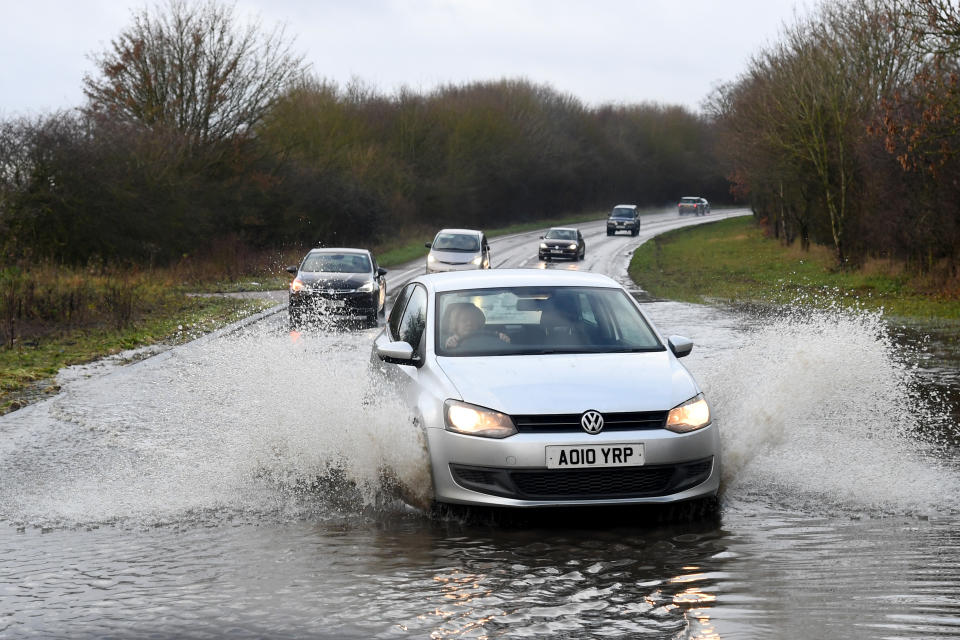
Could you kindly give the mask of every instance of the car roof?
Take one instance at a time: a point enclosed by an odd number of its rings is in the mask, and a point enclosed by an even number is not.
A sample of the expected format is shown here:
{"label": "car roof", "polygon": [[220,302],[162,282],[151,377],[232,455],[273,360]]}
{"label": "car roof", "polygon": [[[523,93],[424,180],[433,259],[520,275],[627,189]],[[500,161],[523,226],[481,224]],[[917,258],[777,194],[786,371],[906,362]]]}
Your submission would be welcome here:
{"label": "car roof", "polygon": [[557,230],[572,231],[576,231],[579,229],[572,227],[552,227],[547,230],[550,231]]}
{"label": "car roof", "polygon": [[470,234],[481,235],[482,231],[470,229],[452,228],[441,229],[441,230],[437,232],[438,236],[440,233],[461,234]]}
{"label": "car roof", "polygon": [[331,248],[324,247],[322,248],[314,248],[309,251],[308,254],[321,253],[353,253],[370,254],[370,251],[366,249],[356,248],[337,247]]}
{"label": "car roof", "polygon": [[701,198],[697,196],[684,196],[680,199],[692,199],[696,200]]}
{"label": "car roof", "polygon": [[476,288],[522,287],[550,286],[575,286],[617,288],[623,288],[616,281],[604,275],[596,273],[560,270],[522,269],[492,269],[483,270],[457,271],[422,275],[415,279],[434,291],[439,292]]}
{"label": "car roof", "polygon": [[637,205],[631,204],[620,204],[613,207],[616,208],[637,208]]}

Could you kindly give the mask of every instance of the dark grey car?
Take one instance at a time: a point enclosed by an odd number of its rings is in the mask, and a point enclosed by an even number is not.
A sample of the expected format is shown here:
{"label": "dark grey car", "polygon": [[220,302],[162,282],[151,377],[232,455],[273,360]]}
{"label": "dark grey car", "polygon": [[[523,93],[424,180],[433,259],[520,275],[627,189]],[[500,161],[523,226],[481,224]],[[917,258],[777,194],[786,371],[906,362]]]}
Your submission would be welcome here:
{"label": "dark grey car", "polygon": [[386,292],[385,269],[379,267],[373,255],[367,249],[344,248],[312,249],[304,258],[299,267],[293,266],[287,268],[287,272],[296,275],[289,288],[289,318],[293,329],[324,319],[343,322],[354,322],[359,321],[376,327],[384,312]]}
{"label": "dark grey car", "polygon": [[567,258],[579,261],[585,257],[585,242],[581,233],[578,229],[572,228],[555,227],[548,230],[546,234],[541,237],[538,252],[539,260],[549,260],[553,258]]}

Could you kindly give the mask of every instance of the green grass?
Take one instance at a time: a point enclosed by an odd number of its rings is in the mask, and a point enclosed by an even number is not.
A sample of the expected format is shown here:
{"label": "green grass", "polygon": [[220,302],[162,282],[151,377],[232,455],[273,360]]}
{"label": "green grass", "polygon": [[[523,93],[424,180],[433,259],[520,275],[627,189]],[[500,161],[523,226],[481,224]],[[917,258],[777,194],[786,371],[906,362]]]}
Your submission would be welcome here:
{"label": "green grass", "polygon": [[88,362],[129,349],[159,343],[175,344],[188,341],[272,305],[269,301],[231,298],[173,296],[161,306],[123,330],[100,327],[76,330],[65,333],[39,337],[9,348],[0,348],[0,414],[14,410],[57,389],[52,379],[60,369],[66,366]]}
{"label": "green grass", "polygon": [[810,303],[838,303],[868,309],[883,308],[886,315],[899,317],[953,320],[960,319],[960,299],[928,293],[904,270],[892,264],[869,264],[862,270],[839,271],[833,268],[832,255],[824,247],[814,247],[807,253],[796,247],[783,247],[776,240],[767,238],[751,217],[739,217],[663,234],[644,244],[634,254],[629,269],[630,278],[653,296],[692,302],[754,302],[766,304],[782,304],[800,300]]}

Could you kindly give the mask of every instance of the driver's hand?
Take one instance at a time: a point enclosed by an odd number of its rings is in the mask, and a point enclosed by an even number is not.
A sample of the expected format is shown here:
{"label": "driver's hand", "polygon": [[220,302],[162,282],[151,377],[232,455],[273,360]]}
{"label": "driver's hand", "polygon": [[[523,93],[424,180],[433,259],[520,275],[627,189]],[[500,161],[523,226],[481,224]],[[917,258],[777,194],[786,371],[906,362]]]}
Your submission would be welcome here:
{"label": "driver's hand", "polygon": [[446,348],[456,348],[459,343],[459,336],[455,334],[452,335],[446,340],[445,345]]}
{"label": "driver's hand", "polygon": [[511,341],[510,337],[506,334],[502,332],[498,332],[498,338],[502,341],[506,343],[510,343]]}

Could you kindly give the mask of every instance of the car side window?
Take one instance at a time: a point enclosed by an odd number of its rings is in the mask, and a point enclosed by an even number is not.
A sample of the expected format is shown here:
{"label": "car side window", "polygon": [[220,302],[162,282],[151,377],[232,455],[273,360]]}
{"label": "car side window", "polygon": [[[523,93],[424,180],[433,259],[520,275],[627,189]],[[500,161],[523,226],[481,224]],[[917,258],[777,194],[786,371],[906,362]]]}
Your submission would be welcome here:
{"label": "car side window", "polygon": [[415,286],[410,296],[399,325],[399,340],[406,342],[416,350],[419,346],[424,332],[427,314],[427,295],[425,289],[420,286]]}
{"label": "car side window", "polygon": [[408,299],[412,293],[414,285],[408,285],[399,292],[395,300],[387,322],[391,338],[395,341],[400,340],[399,335],[399,330],[401,318]]}

